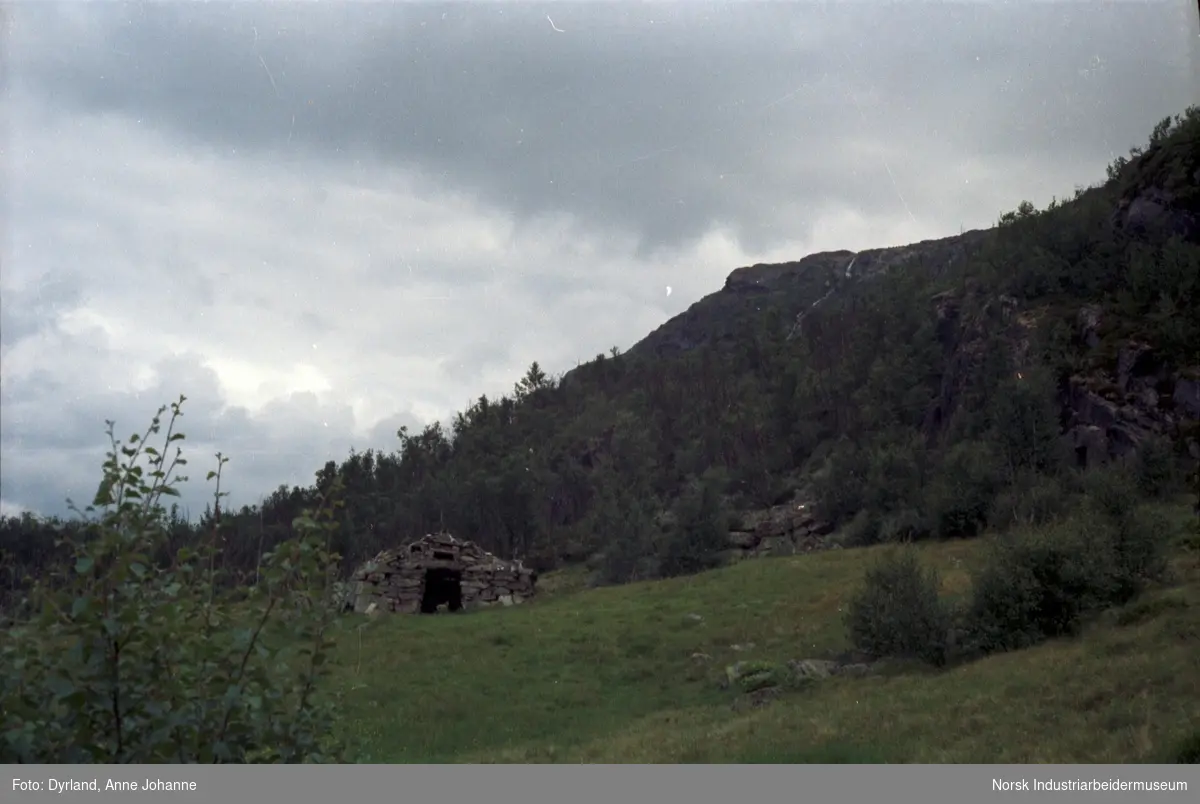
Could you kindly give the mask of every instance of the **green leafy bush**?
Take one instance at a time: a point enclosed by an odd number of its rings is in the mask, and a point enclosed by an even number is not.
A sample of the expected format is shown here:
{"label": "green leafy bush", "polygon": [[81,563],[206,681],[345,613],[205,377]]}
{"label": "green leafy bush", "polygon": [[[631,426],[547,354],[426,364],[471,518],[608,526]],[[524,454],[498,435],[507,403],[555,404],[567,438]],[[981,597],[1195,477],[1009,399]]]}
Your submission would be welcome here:
{"label": "green leafy bush", "polygon": [[294,536],[263,557],[260,581],[236,598],[219,593],[220,513],[220,468],[227,460],[218,453],[218,468],[208,476],[216,481],[216,524],[208,544],[180,550],[167,562],[154,561],[167,535],[168,516],[160,499],[178,496],[176,468],[186,464],[179,446],[169,461],[166,453],[184,434],[173,432],[184,398],[174,403],[161,452],[146,441],[161,430],[162,407],[144,436],[134,435],[120,446],[107,423],[111,448],[94,502],[83,512],[71,507],[87,520],[82,538],[68,538],[72,558],[59,577],[38,579],[24,608],[29,614],[13,622],[0,646],[0,704],[5,720],[0,736],[0,763],[142,763],[339,761],[341,748],[332,737],[333,703],[318,693],[328,654],[333,611],[327,603],[337,559],[329,550],[336,504],[329,501],[294,521]]}
{"label": "green leafy bush", "polygon": [[720,497],[725,479],[721,472],[709,471],[683,494],[673,508],[675,523],[665,543],[659,569],[661,574],[668,577],[692,574],[720,566],[723,561],[723,553],[728,547],[729,515]]}
{"label": "green leafy bush", "polygon": [[866,451],[868,465],[864,495],[864,503],[872,509],[883,514],[902,511],[912,506],[913,502],[919,499],[929,473],[928,456],[924,449],[923,438],[920,434],[913,432],[884,439],[880,438]]}
{"label": "green leafy bush", "polygon": [[929,530],[925,519],[920,512],[906,508],[888,514],[881,519],[879,527],[879,540],[885,542],[909,542],[916,541],[928,535]]}
{"label": "green leafy bush", "polygon": [[802,686],[786,666],[778,663],[761,660],[739,662],[727,667],[723,683],[727,686],[731,686],[743,692],[751,692],[772,687]]}
{"label": "green leafy bush", "polygon": [[1014,526],[1036,526],[1050,523],[1067,511],[1070,501],[1068,492],[1057,477],[1027,471],[1018,474],[1011,486],[997,495],[992,504],[988,519],[989,528],[1004,530]]}
{"label": "green leafy bush", "polygon": [[1103,539],[1090,538],[1095,533],[1068,525],[1060,525],[1033,531],[1016,531],[996,541],[990,559],[973,580],[972,597],[966,615],[966,637],[971,650],[986,653],[1024,648],[1050,638],[1074,633],[1084,613],[1102,604],[1106,597],[1105,580],[1111,573],[1110,555],[1104,548]]}
{"label": "green leafy bush", "polygon": [[1170,439],[1160,436],[1148,439],[1141,447],[1134,462],[1133,469],[1134,478],[1138,489],[1144,496],[1162,499],[1178,493],[1183,487],[1180,461],[1175,448]]}
{"label": "green leafy bush", "polygon": [[1001,462],[994,448],[984,441],[962,441],[951,447],[947,452],[934,480],[926,491],[925,505],[935,534],[940,538],[974,536],[985,524],[995,496],[1001,485]]}
{"label": "green leafy bush", "polygon": [[999,459],[1006,468],[1009,480],[1025,469],[1048,473],[1061,468],[1064,457],[1060,436],[1059,407],[1056,397],[1057,391],[1054,375],[1045,368],[1039,366],[1024,371],[1001,382],[992,397],[987,413],[990,425],[990,439],[996,446]]}
{"label": "green leafy bush", "polygon": [[836,537],[838,543],[845,547],[864,547],[876,544],[880,541],[881,531],[881,522],[878,516],[863,508],[840,530]]}
{"label": "green leafy bush", "polygon": [[1165,576],[1168,563],[1168,551],[1173,535],[1170,523],[1154,508],[1144,504],[1140,497],[1136,465],[1115,464],[1084,475],[1085,511],[1095,512],[1109,524],[1110,545],[1115,563],[1115,598],[1118,603],[1130,599],[1140,591],[1146,582],[1160,580]]}
{"label": "green leafy bush", "polygon": [[888,553],[867,571],[864,586],[851,601],[845,619],[851,640],[855,648],[872,657],[917,658],[939,667],[947,660],[947,641],[951,620],[950,612],[939,598],[940,581],[936,571],[923,569],[915,552],[910,548],[902,548]]}
{"label": "green leafy bush", "polygon": [[1086,614],[1132,600],[1148,583],[1162,578],[1166,570],[1166,549],[1171,535],[1168,523],[1147,507],[1113,508],[1123,495],[1117,487],[1100,484],[1109,494],[1087,502],[1072,518],[1035,530],[1017,530],[995,540],[990,559],[973,579],[972,599],[966,613],[965,630],[970,651],[986,653],[1024,648],[1046,639],[1075,633]]}
{"label": "green leafy bush", "polygon": [[1181,741],[1175,751],[1175,764],[1200,764],[1200,728],[1197,728]]}
{"label": "green leafy bush", "polygon": [[649,576],[644,567],[651,545],[653,522],[637,496],[619,484],[613,483],[606,487],[590,516],[590,521],[593,531],[605,537],[605,543],[593,582],[597,585],[611,585],[625,583]]}
{"label": "green leafy bush", "polygon": [[867,480],[870,469],[870,462],[868,454],[852,441],[846,439],[839,442],[832,448],[824,465],[813,477],[813,490],[815,507],[822,518],[834,523],[841,523],[856,515],[866,504]]}

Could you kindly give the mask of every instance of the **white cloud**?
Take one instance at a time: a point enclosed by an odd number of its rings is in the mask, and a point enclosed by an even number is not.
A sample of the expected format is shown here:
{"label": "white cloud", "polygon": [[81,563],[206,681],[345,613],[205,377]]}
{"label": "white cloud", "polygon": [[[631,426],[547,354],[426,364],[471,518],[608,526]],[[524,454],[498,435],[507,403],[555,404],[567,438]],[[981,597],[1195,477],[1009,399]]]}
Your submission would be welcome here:
{"label": "white cloud", "polygon": [[[14,138],[38,145],[24,149],[10,172],[20,203],[13,217],[19,256],[5,286],[21,299],[37,293],[40,280],[66,273],[78,293],[36,334],[8,344],[0,375],[17,398],[5,402],[5,462],[26,471],[68,460],[66,451],[53,460],[34,442],[55,432],[62,412],[46,407],[44,397],[23,398],[20,390],[37,379],[74,394],[74,403],[107,401],[124,429],[143,426],[155,406],[185,392],[211,425],[192,450],[296,454],[287,481],[303,483],[325,459],[343,457],[349,446],[395,446],[363,442],[379,423],[406,410],[419,422],[443,420],[480,394],[507,393],[533,359],[555,373],[616,345],[626,348],[671,315],[718,286],[732,268],[752,260],[786,258],[811,249],[810,243],[780,246],[769,254],[747,255],[728,232],[714,230],[687,249],[638,260],[633,239],[589,231],[569,215],[513,223],[503,211],[485,208],[460,193],[432,191],[403,168],[383,165],[338,173],[314,163],[249,164],[235,155],[182,147],[148,126],[120,117],[76,117],[74,126],[45,126],[49,112],[24,96]],[[73,471],[81,480],[96,471],[103,439],[101,415],[71,431],[93,463]],[[256,434],[226,448],[219,443],[222,414]],[[284,478],[247,477],[250,499]],[[867,227],[842,228],[837,236],[864,237]],[[139,400],[144,421],[131,417],[130,401]],[[668,300],[660,291],[668,281],[675,291]],[[171,387],[189,378],[200,387]],[[180,374],[177,359],[192,361]]]}

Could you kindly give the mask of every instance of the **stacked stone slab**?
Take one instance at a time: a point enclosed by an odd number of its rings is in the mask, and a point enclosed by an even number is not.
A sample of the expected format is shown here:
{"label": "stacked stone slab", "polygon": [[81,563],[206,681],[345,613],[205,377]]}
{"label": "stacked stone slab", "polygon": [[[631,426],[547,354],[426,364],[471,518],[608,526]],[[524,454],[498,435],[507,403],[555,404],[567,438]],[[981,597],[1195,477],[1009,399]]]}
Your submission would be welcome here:
{"label": "stacked stone slab", "polygon": [[387,612],[404,613],[419,613],[425,590],[426,573],[434,568],[461,572],[462,607],[466,609],[518,604],[535,596],[536,573],[518,561],[507,562],[485,551],[473,542],[459,540],[446,532],[428,535],[403,547],[382,551],[356,571],[351,578],[351,600],[354,611],[361,613]]}
{"label": "stacked stone slab", "polygon": [[775,555],[789,555],[816,552],[827,548],[826,538],[834,529],[814,515],[811,504],[797,500],[792,502],[746,513],[727,536],[733,551],[731,558],[735,559]]}

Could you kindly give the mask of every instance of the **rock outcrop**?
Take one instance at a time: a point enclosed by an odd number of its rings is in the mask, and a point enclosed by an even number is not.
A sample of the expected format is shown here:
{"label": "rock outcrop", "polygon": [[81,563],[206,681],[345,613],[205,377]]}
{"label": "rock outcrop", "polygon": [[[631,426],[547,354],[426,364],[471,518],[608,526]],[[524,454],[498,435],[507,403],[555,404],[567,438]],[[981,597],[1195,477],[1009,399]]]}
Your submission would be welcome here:
{"label": "rock outcrop", "polygon": [[[1064,411],[1065,438],[1074,450],[1080,465],[1093,465],[1137,451],[1146,440],[1155,436],[1184,437],[1186,447],[1194,459],[1200,460],[1200,446],[1190,434],[1200,422],[1200,365],[1177,367],[1163,361],[1150,345],[1135,339],[1127,339],[1116,346],[1116,359],[1070,378],[1063,390],[1061,401]],[[1094,350],[1101,346],[1105,312],[1099,305],[1085,305],[1077,316],[1077,337]]]}
{"label": "rock outcrop", "polygon": [[1179,205],[1175,194],[1159,187],[1149,187],[1120,201],[1112,219],[1113,225],[1134,235],[1179,236],[1187,240],[1195,241],[1200,239],[1200,215]]}
{"label": "rock outcrop", "polygon": [[[1200,367],[1175,368],[1159,360],[1147,344],[1130,340],[1119,348],[1115,367],[1110,371],[1099,370],[1071,377],[1063,390],[1061,400],[1064,411],[1065,436],[1080,466],[1094,465],[1138,451],[1147,440],[1159,436],[1178,437],[1200,422]],[[1200,450],[1194,439],[1186,440],[1186,446],[1195,458],[1200,459]]]}
{"label": "rock outcrop", "polygon": [[629,349],[630,356],[667,357],[688,352],[705,343],[732,348],[756,325],[765,310],[773,308],[784,312],[783,320],[790,329],[798,316],[843,287],[907,265],[918,264],[931,276],[938,276],[976,253],[994,234],[990,231],[969,231],[959,235],[907,245],[866,250],[860,252],[840,251],[813,254],[794,262],[745,266],[736,269],[729,274],[722,290],[704,297],[684,312],[668,321]]}
{"label": "rock outcrop", "polygon": [[[981,367],[988,358],[993,336],[1000,333],[1010,348],[1010,359],[1016,371],[1028,362],[1029,332],[1034,323],[1030,317],[1019,315],[1017,299],[1003,295],[985,301],[965,298],[959,291],[945,291],[931,298],[936,318],[936,336],[942,348],[944,364],[941,386],[937,396],[926,412],[922,429],[931,441],[936,440],[959,407],[968,402],[971,388],[979,379]],[[976,311],[968,315],[967,310]]]}
{"label": "rock outcrop", "polygon": [[[1200,419],[1200,366],[1173,367],[1161,359],[1150,345],[1131,338],[1117,344],[1114,358],[1103,359],[1101,348],[1106,337],[1104,310],[1097,305],[1084,305],[1076,314],[1076,337],[1092,351],[1091,366],[1065,381],[1059,391],[1064,439],[1080,466],[1092,466],[1136,452],[1150,439],[1162,436],[1174,438]],[[972,397],[972,388],[997,334],[1008,350],[1008,361],[1018,375],[1031,363],[1030,345],[1041,310],[1022,310],[1017,300],[1003,295],[992,299],[969,298],[957,291],[946,291],[932,298],[938,339],[943,348],[945,365],[940,392],[926,413],[923,430],[934,441],[958,408],[980,401]],[[1187,447],[1200,459],[1200,447],[1191,441]]]}
{"label": "rock outcrop", "polygon": [[872,674],[874,667],[866,662],[853,663],[818,659],[800,659],[782,663],[767,661],[740,661],[726,667],[724,676],[718,682],[722,688],[736,690],[742,693],[730,704],[735,711],[743,711],[767,705],[788,689],[800,689],[823,680],[836,677],[861,678]]}
{"label": "rock outcrop", "polygon": [[516,605],[535,596],[537,573],[518,562],[503,561],[469,541],[461,541],[447,533],[428,535],[401,548],[384,550],[357,570],[352,576],[349,604],[355,612],[371,614],[378,612],[413,613],[477,608],[494,605]]}
{"label": "rock outcrop", "polygon": [[825,549],[829,546],[824,538],[833,531],[831,526],[814,515],[811,504],[798,499],[792,502],[741,514],[739,520],[729,532],[729,541],[734,559],[775,555],[788,555],[808,553]]}

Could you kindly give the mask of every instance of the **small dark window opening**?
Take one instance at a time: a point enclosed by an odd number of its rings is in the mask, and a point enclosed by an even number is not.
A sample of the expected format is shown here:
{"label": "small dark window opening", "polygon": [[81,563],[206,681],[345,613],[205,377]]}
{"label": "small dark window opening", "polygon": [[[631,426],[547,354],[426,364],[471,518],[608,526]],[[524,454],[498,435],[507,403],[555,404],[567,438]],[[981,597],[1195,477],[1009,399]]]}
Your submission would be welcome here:
{"label": "small dark window opening", "polygon": [[443,551],[434,551],[432,555],[435,560],[443,560],[450,561],[454,560],[454,555],[451,553]]}
{"label": "small dark window opening", "polygon": [[1075,449],[1075,452],[1077,468],[1082,469],[1087,468],[1087,450],[1086,446],[1080,446]]}
{"label": "small dark window opening", "polygon": [[425,614],[435,613],[439,605],[446,604],[449,611],[459,611],[462,606],[461,571],[442,568],[436,568],[425,571],[424,588],[420,611]]}

